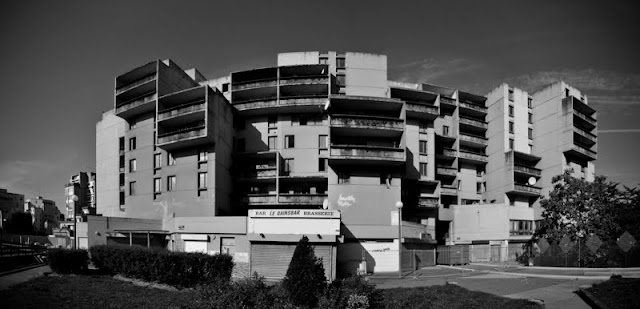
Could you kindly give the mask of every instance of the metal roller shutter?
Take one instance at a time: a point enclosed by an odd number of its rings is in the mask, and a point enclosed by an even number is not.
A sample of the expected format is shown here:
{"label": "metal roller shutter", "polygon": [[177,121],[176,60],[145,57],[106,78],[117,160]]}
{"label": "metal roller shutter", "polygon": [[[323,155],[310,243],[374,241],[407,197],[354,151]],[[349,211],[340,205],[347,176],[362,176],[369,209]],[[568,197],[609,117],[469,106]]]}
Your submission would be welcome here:
{"label": "metal roller shutter", "polygon": [[[286,243],[272,244],[255,243],[251,245],[251,273],[256,272],[261,276],[271,279],[280,279],[284,278],[296,246],[295,244],[284,244]],[[317,258],[322,258],[326,278],[331,280],[332,267],[332,246],[328,245],[314,245],[314,251]]]}

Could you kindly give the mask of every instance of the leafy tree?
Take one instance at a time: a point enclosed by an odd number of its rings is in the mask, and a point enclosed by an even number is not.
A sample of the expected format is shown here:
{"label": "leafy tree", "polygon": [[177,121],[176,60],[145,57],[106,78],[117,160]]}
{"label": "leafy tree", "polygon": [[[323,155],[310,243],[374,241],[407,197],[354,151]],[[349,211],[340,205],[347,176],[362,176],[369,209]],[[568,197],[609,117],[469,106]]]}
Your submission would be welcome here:
{"label": "leafy tree", "polygon": [[283,287],[286,291],[291,302],[296,305],[301,306],[315,307],[318,301],[318,296],[321,295],[326,285],[326,280],[322,260],[316,257],[307,237],[303,236],[296,246],[295,250],[284,279],[282,283]]}
{"label": "leafy tree", "polygon": [[29,235],[33,235],[34,229],[32,223],[32,218],[31,214],[23,212],[15,212],[10,214],[7,222],[6,231],[9,233]]}

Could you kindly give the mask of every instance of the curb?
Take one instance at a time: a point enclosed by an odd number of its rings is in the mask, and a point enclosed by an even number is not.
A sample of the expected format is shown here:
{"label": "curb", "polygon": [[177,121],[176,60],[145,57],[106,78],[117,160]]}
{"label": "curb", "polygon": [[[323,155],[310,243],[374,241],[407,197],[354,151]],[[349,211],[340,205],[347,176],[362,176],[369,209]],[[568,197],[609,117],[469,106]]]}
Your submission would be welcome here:
{"label": "curb", "polygon": [[520,277],[534,277],[539,278],[558,279],[581,280],[606,280],[610,279],[610,276],[587,276],[565,275],[555,275],[541,274],[519,273],[503,272],[489,271],[488,273],[505,275],[509,276]]}
{"label": "curb", "polygon": [[477,270],[461,267],[445,265],[437,265],[437,267],[452,269],[463,271],[472,272],[478,271]]}
{"label": "curb", "polygon": [[35,264],[33,265],[32,265],[20,268],[7,271],[3,272],[0,273],[0,277],[24,271],[43,266],[45,266],[48,264]]}
{"label": "curb", "polygon": [[580,288],[580,289],[575,292],[575,293],[579,295],[583,301],[593,308],[600,309],[608,309],[608,306],[607,306],[599,300],[592,294],[584,289]]}

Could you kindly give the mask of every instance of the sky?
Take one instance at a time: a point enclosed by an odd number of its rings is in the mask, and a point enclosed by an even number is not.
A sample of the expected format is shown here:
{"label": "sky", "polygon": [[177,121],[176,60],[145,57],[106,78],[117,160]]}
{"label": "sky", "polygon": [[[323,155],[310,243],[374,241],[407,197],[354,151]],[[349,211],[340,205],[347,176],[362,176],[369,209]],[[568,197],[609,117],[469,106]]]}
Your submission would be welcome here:
{"label": "sky", "polygon": [[260,1],[1,1],[0,6],[0,164],[0,187],[32,198],[39,196],[54,200],[60,208],[64,208],[64,185],[77,171],[95,171],[95,125],[102,113],[113,107],[114,77],[155,59],[172,59],[184,69],[196,67],[208,78],[220,77],[239,70],[276,65],[276,53],[298,51],[348,51],[384,54],[388,56],[388,76],[390,80],[433,83],[484,95],[503,82],[528,91],[557,80],[563,80],[587,94],[590,103],[598,112],[598,156],[595,172],[628,186],[638,186],[640,182],[640,70],[640,19],[636,17],[640,4],[635,1]]}

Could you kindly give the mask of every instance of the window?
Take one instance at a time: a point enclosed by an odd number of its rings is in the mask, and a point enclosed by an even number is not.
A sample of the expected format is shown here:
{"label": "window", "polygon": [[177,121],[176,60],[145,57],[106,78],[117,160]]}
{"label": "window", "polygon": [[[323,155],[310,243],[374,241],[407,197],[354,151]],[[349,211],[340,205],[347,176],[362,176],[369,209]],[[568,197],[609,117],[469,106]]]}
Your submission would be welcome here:
{"label": "window", "polygon": [[121,170],[121,172],[124,172],[125,163],[125,159],[124,155],[120,155],[119,158],[119,167]]}
{"label": "window", "polygon": [[171,153],[167,153],[167,165],[171,166],[176,164],[176,160],[175,159]]}
{"label": "window", "polygon": [[569,97],[570,95],[569,89],[565,88],[565,97]]}
{"label": "window", "polygon": [[513,105],[509,105],[508,110],[509,116],[513,117],[514,115],[514,107]]}
{"label": "window", "polygon": [[530,123],[531,125],[532,121],[532,113],[528,113],[528,123]]}
{"label": "window", "polygon": [[535,222],[530,220],[510,220],[510,234],[513,235],[532,235],[535,229]]}
{"label": "window", "polygon": [[122,206],[125,204],[125,193],[121,191],[120,193],[119,191],[119,205]]}
{"label": "window", "polygon": [[419,164],[420,174],[422,176],[427,176],[428,174],[428,164],[426,163],[421,163]]}
{"label": "window", "polygon": [[137,182],[133,181],[129,183],[129,190],[130,196],[136,194],[136,183]]}
{"label": "window", "polygon": [[391,179],[392,179],[390,174],[386,173],[382,173],[380,176],[380,184],[383,185],[391,184]]}
{"label": "window", "polygon": [[154,193],[160,193],[161,191],[161,179],[159,178],[154,178]]}
{"label": "window", "polygon": [[119,140],[119,149],[120,151],[124,151],[125,149],[125,139],[124,137],[120,137]]}
{"label": "window", "polygon": [[449,126],[443,126],[443,136],[449,136]]}
{"label": "window", "polygon": [[203,162],[208,160],[208,151],[202,149],[198,151],[198,160],[199,162]]}
{"label": "window", "polygon": [[125,184],[125,174],[121,173],[120,175],[119,173],[119,186],[122,186],[122,188]]}
{"label": "window", "polygon": [[482,194],[483,192],[483,183],[481,182],[477,182],[476,187],[476,193],[478,194]]}
{"label": "window", "polygon": [[514,139],[509,139],[509,149],[512,150],[514,149]]}
{"label": "window", "polygon": [[346,173],[342,172],[344,173],[338,173],[338,184],[349,183],[350,183],[350,174]]}
{"label": "window", "polygon": [[269,116],[268,119],[268,127],[271,128],[276,128],[277,126],[277,116]]}
{"label": "window", "polygon": [[424,122],[420,122],[419,125],[419,132],[422,133],[427,133],[428,125],[428,123]]}
{"label": "window", "polygon": [[529,109],[532,108],[532,99],[530,96],[528,99],[528,107]]}
{"label": "window", "polygon": [[344,68],[346,63],[345,58],[336,58],[336,67],[340,68]]}
{"label": "window", "polygon": [[236,152],[245,152],[245,147],[246,143],[244,138],[241,138],[236,141]]}
{"label": "window", "polygon": [[328,159],[324,158],[319,158],[318,165],[318,171],[323,172],[327,171],[328,169]]}
{"label": "window", "polygon": [[327,149],[328,147],[328,136],[326,135],[319,135],[318,144],[318,148],[321,149]]}
{"label": "window", "polygon": [[130,174],[132,172],[136,172],[137,168],[136,159],[131,159],[129,162],[129,170]]}
{"label": "window", "polygon": [[277,149],[277,136],[269,136],[268,139],[268,146],[269,150],[272,150]]}
{"label": "window", "polygon": [[222,92],[228,92],[229,90],[229,83],[224,83],[222,86]]}
{"label": "window", "polygon": [[136,148],[136,137],[133,137],[129,139],[129,150],[132,151],[130,150],[135,150]]}
{"label": "window", "polygon": [[135,120],[131,120],[131,122],[129,124],[129,129],[131,130],[136,128],[137,126],[137,120],[133,119]]}
{"label": "window", "polygon": [[298,121],[300,126],[306,126],[307,124],[307,120],[308,122],[307,116],[303,115],[300,115]]}
{"label": "window", "polygon": [[198,189],[200,190],[205,189],[206,191],[207,187],[207,172],[202,172],[198,173]]}
{"label": "window", "polygon": [[484,175],[485,171],[483,166],[477,166],[476,169],[476,176],[478,177],[482,177]]}
{"label": "window", "polygon": [[422,154],[427,154],[427,141],[422,140],[420,141],[419,142],[419,153]]}
{"label": "window", "polygon": [[338,86],[345,86],[346,84],[346,82],[345,75],[336,75],[337,79],[336,81]]}
{"label": "window", "polygon": [[508,92],[508,100],[510,101],[514,101],[514,91],[513,89],[509,89]]}
{"label": "window", "polygon": [[528,128],[528,138],[531,139],[533,138],[533,133],[532,128]]}
{"label": "window", "polygon": [[161,166],[161,154],[159,153],[155,154],[154,155],[154,169],[159,169]]}
{"label": "window", "polygon": [[295,146],[295,137],[292,135],[286,135],[285,137],[285,141],[284,148],[294,148]]}
{"label": "window", "polygon": [[167,191],[174,191],[176,188],[176,176],[168,176],[167,179]]}
{"label": "window", "polygon": [[319,60],[319,64],[328,64],[328,58],[326,57],[320,57]]}
{"label": "window", "polygon": [[513,122],[509,122],[509,133],[514,133],[514,124]]}
{"label": "window", "polygon": [[294,167],[294,159],[290,158],[291,159],[285,159],[284,162],[284,172],[287,174],[291,173]]}

